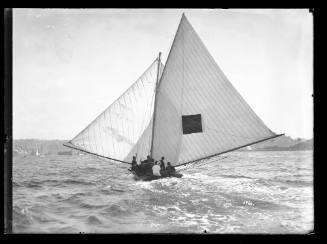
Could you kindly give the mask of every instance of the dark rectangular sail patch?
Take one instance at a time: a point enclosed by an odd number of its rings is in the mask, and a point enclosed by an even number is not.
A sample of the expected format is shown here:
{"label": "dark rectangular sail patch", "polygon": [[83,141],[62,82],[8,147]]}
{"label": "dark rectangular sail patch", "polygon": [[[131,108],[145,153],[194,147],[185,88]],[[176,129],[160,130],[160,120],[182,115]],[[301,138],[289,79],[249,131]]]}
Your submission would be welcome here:
{"label": "dark rectangular sail patch", "polygon": [[183,134],[187,134],[196,133],[202,132],[202,125],[201,118],[201,114],[198,114],[194,115],[182,115],[182,122]]}

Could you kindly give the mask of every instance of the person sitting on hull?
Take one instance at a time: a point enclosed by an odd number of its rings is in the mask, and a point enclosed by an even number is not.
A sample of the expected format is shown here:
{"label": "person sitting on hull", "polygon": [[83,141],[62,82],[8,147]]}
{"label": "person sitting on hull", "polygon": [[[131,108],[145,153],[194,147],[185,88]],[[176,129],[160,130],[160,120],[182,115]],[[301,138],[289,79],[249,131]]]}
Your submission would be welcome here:
{"label": "person sitting on hull", "polygon": [[161,176],[160,171],[161,167],[160,169],[159,163],[156,162],[152,168],[152,174],[155,176],[160,177]]}
{"label": "person sitting on hull", "polygon": [[164,157],[161,157],[160,164],[160,172],[162,176],[166,176],[166,170],[164,161]]}
{"label": "person sitting on hull", "polygon": [[167,174],[167,176],[171,176],[175,175],[176,171],[174,165],[173,167],[169,161],[167,164],[166,170]]}

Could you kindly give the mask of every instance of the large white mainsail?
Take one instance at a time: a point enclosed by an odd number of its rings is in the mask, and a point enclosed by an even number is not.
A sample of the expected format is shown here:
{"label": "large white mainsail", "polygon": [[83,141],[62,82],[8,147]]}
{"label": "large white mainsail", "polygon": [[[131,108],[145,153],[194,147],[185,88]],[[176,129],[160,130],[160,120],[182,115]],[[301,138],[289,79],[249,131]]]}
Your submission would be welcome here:
{"label": "large white mainsail", "polygon": [[253,111],[232,85],[215,62],[191,25],[183,14],[168,57],[156,94],[155,118],[153,140],[152,157],[158,159],[164,155],[166,160],[177,166],[232,150],[264,140],[278,136],[267,127]]}
{"label": "large white mainsail", "polygon": [[156,83],[162,72],[163,66],[158,57],[135,83],[134,83],[113,103],[82,131],[69,142],[66,146],[92,154],[122,162],[130,162],[132,154],[138,153],[139,158],[144,159],[149,153],[151,144],[152,124],[155,91]]}

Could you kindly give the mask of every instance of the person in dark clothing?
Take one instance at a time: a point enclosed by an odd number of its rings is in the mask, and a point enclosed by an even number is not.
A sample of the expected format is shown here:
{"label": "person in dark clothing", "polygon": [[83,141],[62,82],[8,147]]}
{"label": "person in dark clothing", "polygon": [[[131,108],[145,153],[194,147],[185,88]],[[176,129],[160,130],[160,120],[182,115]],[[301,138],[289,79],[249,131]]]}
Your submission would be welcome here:
{"label": "person in dark clothing", "polygon": [[164,157],[161,157],[160,164],[160,169],[161,167],[160,173],[162,176],[166,176],[166,170],[164,161]]}
{"label": "person in dark clothing", "polygon": [[136,156],[133,156],[132,165],[132,167],[137,165]]}
{"label": "person in dark clothing", "polygon": [[142,161],[141,164],[141,173],[144,175],[152,174],[152,166],[155,164],[151,161],[153,161],[150,156],[151,155],[148,155],[146,160]]}
{"label": "person in dark clothing", "polygon": [[163,168],[165,168],[164,159],[164,157],[161,157],[160,163],[160,167]]}
{"label": "person in dark clothing", "polygon": [[174,175],[176,171],[174,165],[173,167],[169,161],[167,164],[166,171],[168,176],[170,176]]}
{"label": "person in dark clothing", "polygon": [[[137,170],[137,172],[136,172],[138,176],[140,176],[144,174],[144,162],[147,160],[143,160],[143,162],[140,158],[140,164],[136,164]],[[134,157],[133,158],[134,160]]]}
{"label": "person in dark clothing", "polygon": [[138,172],[139,167],[138,166],[136,159],[136,156],[133,156],[132,164],[131,169],[132,170],[136,172]]}

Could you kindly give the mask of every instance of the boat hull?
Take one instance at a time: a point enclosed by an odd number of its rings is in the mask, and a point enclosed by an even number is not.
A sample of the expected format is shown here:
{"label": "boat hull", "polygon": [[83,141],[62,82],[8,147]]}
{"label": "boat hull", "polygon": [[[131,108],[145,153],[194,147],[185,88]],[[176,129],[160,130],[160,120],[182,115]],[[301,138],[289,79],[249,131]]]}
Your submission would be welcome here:
{"label": "boat hull", "polygon": [[135,180],[142,181],[150,181],[166,178],[181,178],[183,175],[179,173],[175,173],[174,175],[170,176],[162,176],[146,175],[139,175],[134,171],[130,169],[128,169],[133,175]]}

